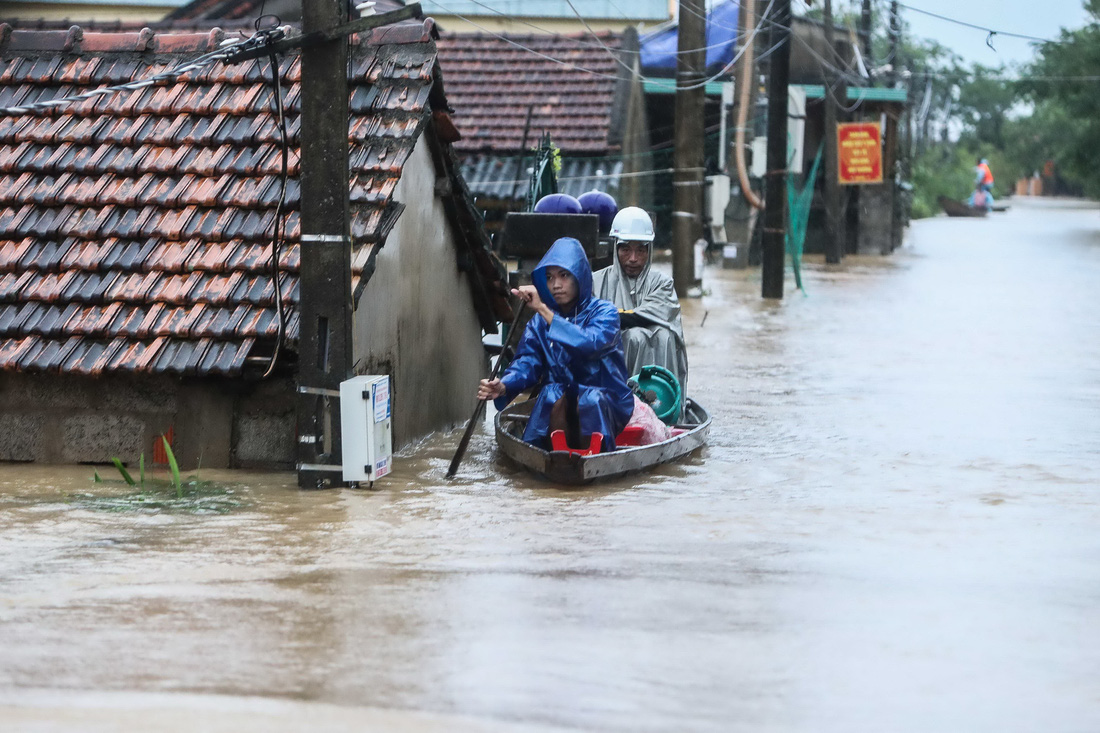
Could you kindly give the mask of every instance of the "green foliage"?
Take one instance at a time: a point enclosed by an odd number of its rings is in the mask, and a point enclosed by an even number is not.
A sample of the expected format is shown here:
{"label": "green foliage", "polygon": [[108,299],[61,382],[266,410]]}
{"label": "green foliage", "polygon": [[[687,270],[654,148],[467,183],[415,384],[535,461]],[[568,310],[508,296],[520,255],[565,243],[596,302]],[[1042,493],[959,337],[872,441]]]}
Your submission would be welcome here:
{"label": "green foliage", "polygon": [[1030,79],[1019,85],[1036,104],[1036,115],[1045,125],[1043,130],[1033,130],[1046,153],[1046,159],[1052,160],[1065,177],[1081,182],[1089,195],[1100,195],[1100,91],[1095,80],[1087,78],[1100,75],[1100,0],[1087,0],[1086,7],[1091,16],[1089,24],[1078,30],[1062,32],[1057,42],[1040,45],[1037,59],[1028,70]]}
{"label": "green foliage", "polygon": [[176,459],[166,436],[161,436],[163,444],[169,464],[172,476],[172,484],[176,490],[178,498],[182,498],[182,487],[179,468]]}
{"label": "green foliage", "polygon": [[136,486],[137,484],[127,470],[119,458],[112,456],[111,460],[122,476],[127,485],[132,486]]}
{"label": "green foliage", "polygon": [[[190,476],[186,481],[182,479],[177,460],[165,436],[160,436],[169,464],[170,478],[166,480],[147,477],[144,465],[144,454],[139,456],[139,481],[135,481],[120,459],[115,456],[111,459],[126,486],[138,490],[124,495],[78,495],[70,499],[88,508],[107,511],[168,511],[192,514],[223,514],[249,505],[246,501],[236,497],[232,488],[201,480],[196,476]],[[93,482],[97,484],[107,484],[97,472],[93,470]]]}
{"label": "green foliage", "polygon": [[969,75],[958,82],[957,114],[963,129],[963,137],[971,137],[981,146],[1002,150],[1006,143],[1005,130],[1011,110],[1018,104],[1018,93],[1013,82],[1005,80],[1005,67],[992,68],[979,65],[969,68]]}
{"label": "green foliage", "polygon": [[974,186],[974,157],[967,149],[951,144],[935,146],[914,162],[911,175],[914,191],[911,218],[925,218],[941,211],[936,199],[941,195],[956,199],[966,199]]}

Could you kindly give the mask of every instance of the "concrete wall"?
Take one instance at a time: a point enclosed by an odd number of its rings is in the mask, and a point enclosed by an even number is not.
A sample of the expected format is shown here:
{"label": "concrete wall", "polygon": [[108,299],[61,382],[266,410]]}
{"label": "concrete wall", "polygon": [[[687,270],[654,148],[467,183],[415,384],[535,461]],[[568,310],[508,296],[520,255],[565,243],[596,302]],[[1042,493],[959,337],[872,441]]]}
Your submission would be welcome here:
{"label": "concrete wall", "polygon": [[295,426],[293,388],[289,381],[202,380],[118,375],[97,378],[47,374],[1,374],[0,379],[0,461],[32,461],[44,463],[108,463],[113,456],[135,465],[142,453],[149,465],[160,436],[172,430],[173,451],[184,471],[201,466],[211,468],[246,467],[285,468],[293,467]]}
{"label": "concrete wall", "polygon": [[894,203],[894,194],[892,182],[886,184],[860,186],[858,206],[859,210],[858,253],[863,254],[889,254],[895,248]]}
{"label": "concrete wall", "polygon": [[477,381],[484,374],[486,360],[481,342],[482,332],[472,304],[472,296],[466,276],[458,270],[452,228],[434,191],[436,174],[426,142],[422,136],[405,167],[393,197],[407,206],[378,255],[376,269],[363,294],[355,315],[354,342],[357,374],[390,374],[392,382],[392,404],[395,447],[439,429],[446,429],[468,419],[474,405]]}
{"label": "concrete wall", "polygon": [[47,3],[30,1],[28,2],[5,0],[0,16],[5,20],[21,19],[70,20],[77,26],[88,20],[138,22],[151,22],[160,20],[177,7],[183,5],[186,0],[166,0],[162,2],[128,2],[124,0],[117,0],[113,2],[94,2],[90,0],[74,0],[70,2]]}

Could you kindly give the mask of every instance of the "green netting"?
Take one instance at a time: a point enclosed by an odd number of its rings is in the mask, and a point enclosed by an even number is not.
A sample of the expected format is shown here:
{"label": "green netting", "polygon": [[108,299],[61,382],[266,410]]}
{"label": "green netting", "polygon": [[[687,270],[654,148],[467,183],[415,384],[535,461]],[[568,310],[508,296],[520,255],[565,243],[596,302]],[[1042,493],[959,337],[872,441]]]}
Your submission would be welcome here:
{"label": "green netting", "polygon": [[805,178],[801,189],[795,184],[793,175],[787,175],[788,213],[788,223],[785,243],[787,254],[790,256],[797,288],[805,293],[801,276],[801,265],[808,221],[814,190],[814,184],[822,153],[822,146],[819,147],[809,173]]}

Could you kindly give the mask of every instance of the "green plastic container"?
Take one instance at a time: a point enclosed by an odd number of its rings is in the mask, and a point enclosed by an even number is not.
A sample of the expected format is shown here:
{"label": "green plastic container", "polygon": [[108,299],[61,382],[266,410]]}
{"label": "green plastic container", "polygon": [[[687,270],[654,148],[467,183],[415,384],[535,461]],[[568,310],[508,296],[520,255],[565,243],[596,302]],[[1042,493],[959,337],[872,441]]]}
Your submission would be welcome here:
{"label": "green plastic container", "polygon": [[638,384],[643,393],[651,390],[656,396],[656,400],[652,402],[651,406],[659,419],[666,424],[671,425],[678,421],[681,413],[681,407],[682,397],[680,384],[674,375],[667,369],[658,365],[647,365],[642,367],[640,373],[633,378]]}

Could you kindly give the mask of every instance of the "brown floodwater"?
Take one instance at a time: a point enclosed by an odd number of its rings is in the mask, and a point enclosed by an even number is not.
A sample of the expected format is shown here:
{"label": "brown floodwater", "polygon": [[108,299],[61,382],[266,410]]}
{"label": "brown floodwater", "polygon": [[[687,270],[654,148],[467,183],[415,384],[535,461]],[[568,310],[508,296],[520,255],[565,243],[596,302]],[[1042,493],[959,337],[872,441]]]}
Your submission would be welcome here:
{"label": "brown floodwater", "polygon": [[438,434],[400,452],[394,474],[370,490],[298,491],[291,475],[200,472],[234,491],[217,512],[187,513],[109,500],[127,493],[118,483],[91,483],[92,467],[0,466],[0,729],[23,731],[256,731],[345,730],[458,731],[1091,731],[1100,725],[1100,208],[1076,202],[1016,200],[1010,211],[985,220],[933,219],[914,223],[907,245],[889,257],[849,257],[838,267],[807,261],[805,296],[791,288],[780,303],[760,300],[759,272],[707,270],[707,296],[684,304],[694,395],[715,417],[709,446],[678,464],[583,490],[559,491],[499,461],[488,429],[476,435],[456,481],[442,479],[460,433]]}

